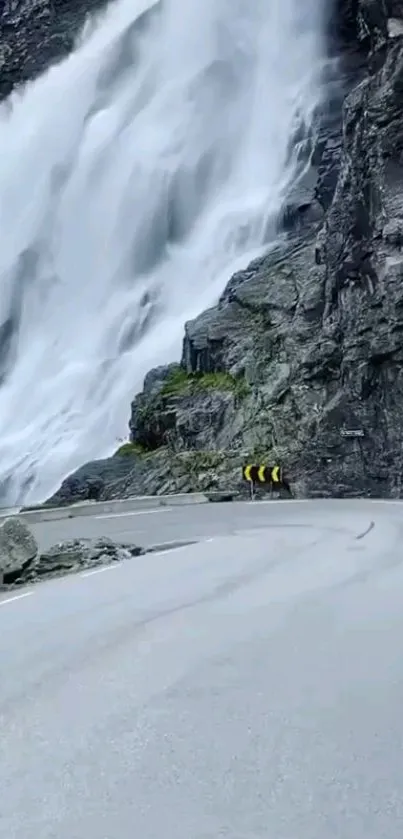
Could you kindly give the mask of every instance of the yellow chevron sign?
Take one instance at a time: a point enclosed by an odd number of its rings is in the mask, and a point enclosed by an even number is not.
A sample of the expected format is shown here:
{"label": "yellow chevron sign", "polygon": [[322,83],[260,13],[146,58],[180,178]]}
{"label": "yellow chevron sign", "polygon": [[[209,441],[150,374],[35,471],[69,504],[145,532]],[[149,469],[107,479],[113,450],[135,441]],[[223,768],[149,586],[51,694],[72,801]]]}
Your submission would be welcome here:
{"label": "yellow chevron sign", "polygon": [[266,470],[266,466],[264,465],[262,465],[258,467],[258,471],[257,473],[259,482],[264,483],[266,479],[266,475],[265,474]]}
{"label": "yellow chevron sign", "polygon": [[246,465],[248,466],[244,467],[243,472],[245,480],[250,482],[252,480],[251,471],[254,468],[253,465]]}
{"label": "yellow chevron sign", "polygon": [[243,477],[246,481],[261,484],[282,484],[282,471],[281,466],[277,465],[273,467],[262,464],[248,464],[242,468]]}

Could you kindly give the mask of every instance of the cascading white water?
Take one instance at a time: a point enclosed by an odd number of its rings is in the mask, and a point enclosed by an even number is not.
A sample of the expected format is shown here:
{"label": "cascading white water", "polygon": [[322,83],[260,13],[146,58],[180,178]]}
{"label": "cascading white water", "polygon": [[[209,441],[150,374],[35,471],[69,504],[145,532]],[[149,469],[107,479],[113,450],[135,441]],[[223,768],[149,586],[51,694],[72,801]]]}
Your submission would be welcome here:
{"label": "cascading white water", "polygon": [[130,400],[150,367],[179,358],[184,321],[213,303],[234,270],[245,266],[267,243],[267,230],[295,173],[295,158],[289,154],[289,141],[299,122],[309,127],[320,93],[320,67],[323,54],[321,0],[164,0],[120,0],[83,36],[74,54],[2,106],[0,126],[0,473],[4,500],[11,504],[45,497],[79,464],[112,452],[118,436],[126,434]]}

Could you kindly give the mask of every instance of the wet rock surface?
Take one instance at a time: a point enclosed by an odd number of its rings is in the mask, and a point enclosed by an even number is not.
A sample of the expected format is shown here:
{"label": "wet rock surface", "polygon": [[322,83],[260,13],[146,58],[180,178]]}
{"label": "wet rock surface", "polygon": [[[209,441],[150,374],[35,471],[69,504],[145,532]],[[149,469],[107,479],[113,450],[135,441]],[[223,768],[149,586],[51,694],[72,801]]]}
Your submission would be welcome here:
{"label": "wet rock surface", "polygon": [[16,88],[37,76],[52,64],[66,56],[73,49],[75,41],[88,16],[100,10],[105,4],[104,0],[1,0],[0,5],[0,99],[6,97]]}
{"label": "wet rock surface", "polygon": [[[85,29],[85,24],[95,22],[118,0],[0,0],[0,100],[35,78],[67,56],[76,46]],[[161,4],[157,3],[136,17],[126,34],[121,47],[111,44],[110,59],[107,71],[98,78],[99,89],[106,89],[112,82],[115,74],[122,64],[133,63],[136,53],[137,38],[144,30],[158,12]]]}

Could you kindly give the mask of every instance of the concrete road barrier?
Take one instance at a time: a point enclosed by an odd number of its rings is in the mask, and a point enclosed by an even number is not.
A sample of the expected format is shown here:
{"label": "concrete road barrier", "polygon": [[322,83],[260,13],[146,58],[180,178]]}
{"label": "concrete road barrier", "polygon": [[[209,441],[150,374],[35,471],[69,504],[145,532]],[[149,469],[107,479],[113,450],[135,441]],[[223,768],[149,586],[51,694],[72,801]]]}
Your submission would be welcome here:
{"label": "concrete road barrier", "polygon": [[8,518],[12,515],[17,515],[26,522],[41,522],[88,516],[122,513],[140,510],[155,509],[162,507],[180,506],[207,503],[212,499],[203,493],[180,493],[182,494],[159,496],[135,496],[130,498],[99,502],[86,501],[62,507],[51,508],[41,507],[43,508],[19,511],[16,507],[11,511],[0,511],[0,519]]}

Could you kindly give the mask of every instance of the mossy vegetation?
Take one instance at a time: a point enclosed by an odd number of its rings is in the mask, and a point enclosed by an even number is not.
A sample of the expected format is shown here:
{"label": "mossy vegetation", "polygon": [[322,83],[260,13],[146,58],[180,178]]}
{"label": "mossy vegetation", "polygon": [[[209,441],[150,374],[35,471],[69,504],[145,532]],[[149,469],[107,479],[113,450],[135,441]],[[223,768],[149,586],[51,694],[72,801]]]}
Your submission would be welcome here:
{"label": "mossy vegetation", "polygon": [[182,463],[185,470],[193,472],[198,471],[202,472],[207,470],[216,469],[224,463],[226,459],[226,454],[222,451],[214,451],[210,450],[206,451],[200,450],[192,450],[177,453],[178,460]]}
{"label": "mossy vegetation", "polygon": [[167,397],[185,395],[194,395],[211,390],[219,390],[228,392],[232,392],[238,397],[245,396],[249,390],[248,384],[243,376],[235,377],[227,372],[195,373],[188,374],[183,368],[172,372],[165,382],[161,391],[161,395]]}
{"label": "mossy vegetation", "polygon": [[148,453],[148,451],[145,447],[138,443],[127,441],[120,446],[115,453],[115,456],[126,456],[143,455]]}
{"label": "mossy vegetation", "polygon": [[173,460],[175,467],[172,471],[181,476],[186,476],[190,487],[195,491],[202,491],[216,486],[220,472],[221,472],[226,460],[226,455],[224,451],[200,450],[179,452],[175,454]]}

